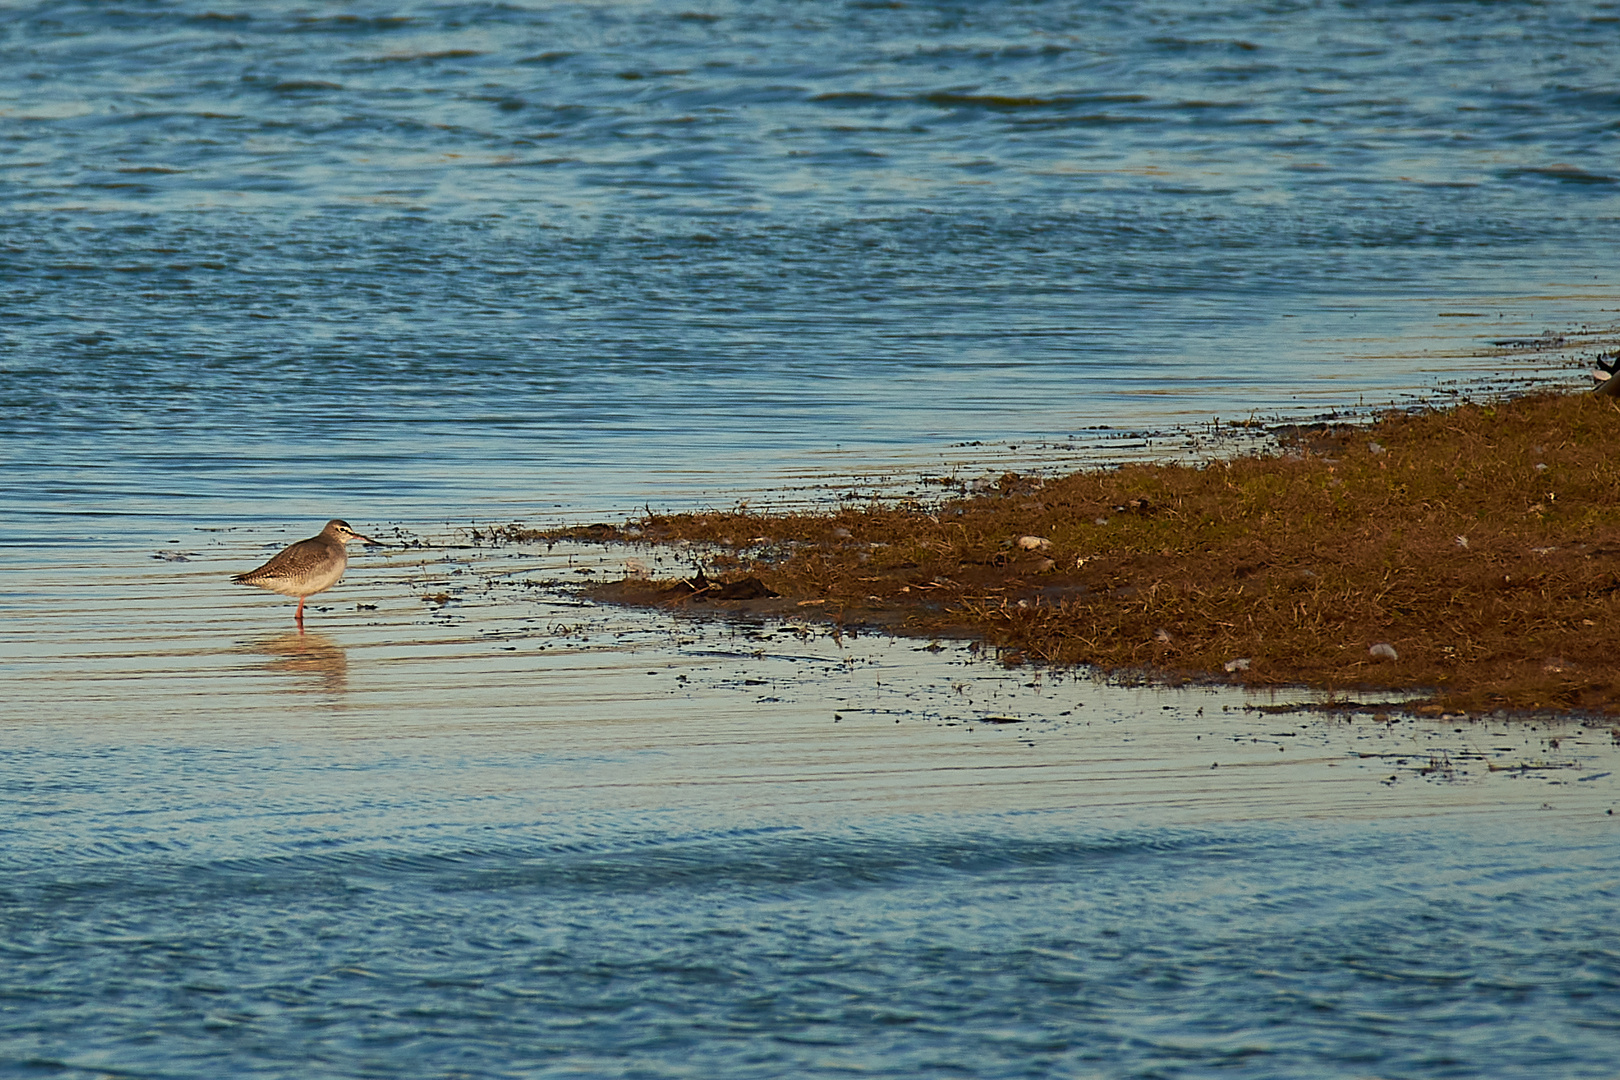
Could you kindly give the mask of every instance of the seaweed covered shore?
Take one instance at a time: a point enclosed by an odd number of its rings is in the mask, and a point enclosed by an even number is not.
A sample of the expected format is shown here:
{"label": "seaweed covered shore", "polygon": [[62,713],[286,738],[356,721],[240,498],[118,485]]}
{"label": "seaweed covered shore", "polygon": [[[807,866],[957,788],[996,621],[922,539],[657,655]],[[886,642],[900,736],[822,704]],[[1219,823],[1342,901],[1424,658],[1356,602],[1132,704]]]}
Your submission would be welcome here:
{"label": "seaweed covered shore", "polygon": [[1371,425],[1306,427],[1278,431],[1278,451],[1197,465],[1134,465],[1043,480],[1008,473],[993,488],[929,504],[853,506],[826,513],[754,514],[744,510],[651,516],[623,526],[557,530],[528,536],[703,545],[708,557],[703,574],[678,583],[629,579],[596,587],[596,596],[618,602],[735,608],[885,625],[903,633],[981,638],[1008,664],[1091,665],[1105,671],[1146,670],[1169,680],[1214,679],[1335,691],[1418,691],[1434,711],[1569,710],[1596,715],[1620,708],[1620,402],[1592,394],[1542,394],[1492,404],[1386,415]]}

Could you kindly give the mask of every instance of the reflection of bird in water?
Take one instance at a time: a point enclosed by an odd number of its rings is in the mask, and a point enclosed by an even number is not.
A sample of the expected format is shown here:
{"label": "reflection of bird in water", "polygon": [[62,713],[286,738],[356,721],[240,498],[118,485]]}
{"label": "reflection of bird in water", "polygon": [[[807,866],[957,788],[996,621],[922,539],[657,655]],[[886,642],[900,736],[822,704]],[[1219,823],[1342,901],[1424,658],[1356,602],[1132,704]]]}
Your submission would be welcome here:
{"label": "reflection of bird in water", "polygon": [[296,684],[291,688],[299,692],[322,690],[336,695],[346,691],[347,663],[346,650],[325,635],[318,633],[305,634],[301,629],[298,633],[288,633],[250,646],[255,650],[271,657],[264,667],[273,672],[316,677],[321,685]]}
{"label": "reflection of bird in water", "polygon": [[306,598],[330,588],[342,578],[347,566],[347,543],[353,539],[375,546],[378,542],[355,532],[345,521],[334,519],[327,523],[319,535],[290,545],[260,567],[232,578],[235,583],[258,586],[285,595],[299,597],[295,620],[301,631],[303,626],[302,612]]}

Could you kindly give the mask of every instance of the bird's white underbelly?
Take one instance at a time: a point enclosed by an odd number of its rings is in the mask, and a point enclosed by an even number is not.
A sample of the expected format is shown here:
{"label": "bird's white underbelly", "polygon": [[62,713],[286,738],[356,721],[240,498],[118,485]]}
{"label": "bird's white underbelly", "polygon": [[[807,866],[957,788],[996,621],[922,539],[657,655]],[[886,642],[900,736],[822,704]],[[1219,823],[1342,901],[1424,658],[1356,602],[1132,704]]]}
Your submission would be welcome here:
{"label": "bird's white underbelly", "polygon": [[332,587],[340,581],[346,569],[346,559],[329,568],[294,579],[271,579],[253,582],[283,595],[305,597],[324,591]]}

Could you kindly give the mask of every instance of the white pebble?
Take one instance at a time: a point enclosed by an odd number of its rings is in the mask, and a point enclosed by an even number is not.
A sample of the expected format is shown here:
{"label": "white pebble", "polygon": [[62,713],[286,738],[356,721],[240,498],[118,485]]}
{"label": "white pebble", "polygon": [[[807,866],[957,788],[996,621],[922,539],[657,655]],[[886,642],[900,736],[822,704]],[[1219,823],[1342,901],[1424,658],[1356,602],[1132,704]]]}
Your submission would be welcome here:
{"label": "white pebble", "polygon": [[1227,673],[1231,673],[1250,670],[1250,658],[1237,658],[1225,662],[1224,668]]}
{"label": "white pebble", "polygon": [[1044,551],[1050,549],[1052,545],[1051,541],[1045,538],[1031,535],[1025,535],[1018,538],[1016,542],[1019,547],[1025,550],[1039,550]]}
{"label": "white pebble", "polygon": [[1398,661],[1398,653],[1393,646],[1385,642],[1380,642],[1372,645],[1368,651],[1369,656],[1375,659]]}

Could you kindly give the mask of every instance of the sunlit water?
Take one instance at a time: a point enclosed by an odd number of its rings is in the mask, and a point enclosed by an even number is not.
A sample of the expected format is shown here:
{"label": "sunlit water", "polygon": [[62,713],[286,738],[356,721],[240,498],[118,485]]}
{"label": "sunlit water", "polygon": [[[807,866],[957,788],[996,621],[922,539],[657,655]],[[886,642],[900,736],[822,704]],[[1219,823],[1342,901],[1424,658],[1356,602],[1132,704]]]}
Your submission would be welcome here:
{"label": "sunlit water", "polygon": [[[821,502],[959,476],[1208,450],[1212,420],[1301,416],[1577,380],[1620,323],[1620,5],[918,5],[224,5],[12,5],[0,22],[0,1075],[287,1076],[1612,1076],[1620,1019],[1615,736],[1603,725],[1266,713],[1236,689],[1161,691],[997,665],[960,645],[841,633],[813,621],[745,624],[592,607],[568,588],[640,562],[682,573],[691,553],[467,545],[467,522],[611,519],[645,506]],[[332,516],[440,546],[364,553],[294,634],[289,602],[227,581]]]}
{"label": "sunlit water", "polygon": [[6,700],[0,809],[7,1075],[196,1075],[888,1075],[1607,1075],[1620,1016],[1620,946],[1614,921],[1618,747],[1610,730],[1569,724],[1265,714],[1238,690],[1158,691],[994,664],[962,645],[843,633],[813,622],[738,623],[583,606],[560,583],[623,570],[625,554],[593,547],[365,553],[294,633],[287,601],[228,584],[245,544],[229,534],[165,552],[108,544],[97,558],[45,558],[18,569],[31,586],[0,639]]}

